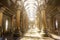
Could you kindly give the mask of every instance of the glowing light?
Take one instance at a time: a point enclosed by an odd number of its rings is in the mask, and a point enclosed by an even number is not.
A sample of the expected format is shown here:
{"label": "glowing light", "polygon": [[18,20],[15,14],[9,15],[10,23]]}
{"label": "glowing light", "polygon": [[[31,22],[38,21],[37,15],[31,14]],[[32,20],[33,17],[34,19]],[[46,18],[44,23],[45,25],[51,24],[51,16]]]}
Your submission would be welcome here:
{"label": "glowing light", "polygon": [[56,28],[58,28],[58,21],[56,19]]}
{"label": "glowing light", "polygon": [[[24,6],[28,16],[29,20],[30,24],[31,23],[31,25],[29,24],[28,28],[29,27],[30,28],[24,36],[35,37],[39,37],[40,38],[44,33],[43,28],[42,26],[41,33],[39,33],[40,30],[38,28],[36,23],[38,22],[34,23],[33,22],[36,22],[34,20],[38,21],[36,19],[37,16],[36,15],[38,7],[38,2],[35,0],[27,0],[24,2]],[[42,1],[40,4],[42,4],[44,2]],[[31,22],[30,22],[30,21],[31,21]]]}
{"label": "glowing light", "polygon": [[7,38],[4,39],[7,40]]}
{"label": "glowing light", "polygon": [[6,31],[8,28],[8,20],[6,20]]}
{"label": "glowing light", "polygon": [[27,12],[27,14],[29,18],[30,21],[34,21],[35,19],[36,12],[37,10],[38,4],[36,0],[28,0],[24,2],[24,6]]}
{"label": "glowing light", "polygon": [[30,21],[34,21],[34,18],[29,18]]}
{"label": "glowing light", "polygon": [[60,40],[60,36],[50,33],[51,36],[55,39]]}
{"label": "glowing light", "polygon": [[38,6],[38,5],[37,1],[32,1],[34,0],[30,1],[32,0],[28,1],[26,1],[24,5],[25,6],[28,4],[34,4]]}
{"label": "glowing light", "polygon": [[41,31],[35,26],[37,25],[32,25],[34,26],[30,27],[30,31],[29,29],[26,34],[24,36],[36,37],[42,37],[39,35],[41,34],[37,32]]}

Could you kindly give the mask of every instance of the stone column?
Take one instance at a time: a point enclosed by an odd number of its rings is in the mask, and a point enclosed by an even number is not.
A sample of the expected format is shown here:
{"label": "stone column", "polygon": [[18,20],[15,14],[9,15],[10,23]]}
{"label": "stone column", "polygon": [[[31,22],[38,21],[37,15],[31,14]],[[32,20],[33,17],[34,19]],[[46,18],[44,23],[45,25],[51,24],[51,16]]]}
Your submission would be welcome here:
{"label": "stone column", "polygon": [[42,36],[46,36],[46,35],[47,29],[46,31],[47,26],[46,19],[46,15],[45,10],[41,10],[41,32]]}
{"label": "stone column", "polygon": [[13,34],[13,30],[14,31],[17,24],[16,23],[16,17],[15,19],[16,15],[12,15],[12,30],[11,30]]}
{"label": "stone column", "polygon": [[17,24],[18,29],[20,29],[20,14],[21,12],[18,8],[16,16]]}
{"label": "stone column", "polygon": [[58,29],[56,26],[56,17],[52,16],[53,21],[51,22],[53,22],[52,33],[57,34],[59,33],[57,33]]}
{"label": "stone column", "polygon": [[2,27],[2,23],[3,17],[3,13],[5,9],[4,7],[1,7],[0,14],[0,27]]}
{"label": "stone column", "polygon": [[0,36],[3,34],[1,34],[3,31],[2,27],[3,17],[3,13],[5,10],[5,8],[3,7],[1,7],[0,14]]}
{"label": "stone column", "polygon": [[17,10],[16,19],[17,28],[16,26],[16,34],[17,32],[20,37],[22,34],[20,30],[20,16],[21,12],[18,8]]}
{"label": "stone column", "polygon": [[21,0],[17,0],[17,4],[16,7],[17,5],[16,17],[16,23],[17,25],[16,30],[15,30],[18,35],[19,36],[23,35],[22,34],[20,30],[20,15],[22,12],[22,7]]}
{"label": "stone column", "polygon": [[2,27],[2,22],[3,16],[3,12],[0,11],[0,27]]}
{"label": "stone column", "polygon": [[24,13],[23,16],[23,25],[24,33],[27,32],[28,28],[28,17],[26,13]]}
{"label": "stone column", "polygon": [[0,37],[3,35],[1,35],[3,31],[2,28],[2,24],[3,16],[3,12],[0,11]]}
{"label": "stone column", "polygon": [[41,20],[42,18],[41,22],[42,20],[42,25],[43,29],[46,29],[46,17],[45,10],[42,10],[41,13]]}
{"label": "stone column", "polygon": [[52,32],[50,33],[54,32],[52,31],[53,27],[53,18],[51,16],[47,16],[47,28],[48,32]]}
{"label": "stone column", "polygon": [[46,14],[46,9],[45,11],[46,7],[45,8],[46,4],[42,4],[44,5],[41,5],[40,11],[41,15],[40,13],[41,20],[40,18],[41,22],[41,34],[44,35],[47,33],[47,29],[46,31],[47,25]]}

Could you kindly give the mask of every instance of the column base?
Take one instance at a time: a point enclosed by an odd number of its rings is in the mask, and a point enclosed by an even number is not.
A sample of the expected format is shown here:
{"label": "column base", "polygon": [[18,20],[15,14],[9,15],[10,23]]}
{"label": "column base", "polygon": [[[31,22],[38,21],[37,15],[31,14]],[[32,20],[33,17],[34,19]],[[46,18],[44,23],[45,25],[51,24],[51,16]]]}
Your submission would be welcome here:
{"label": "column base", "polygon": [[17,31],[16,29],[13,35],[15,37],[21,37],[22,36],[22,32],[21,31],[17,29]]}
{"label": "column base", "polygon": [[43,37],[48,37],[48,32],[44,30],[44,31],[39,34]]}

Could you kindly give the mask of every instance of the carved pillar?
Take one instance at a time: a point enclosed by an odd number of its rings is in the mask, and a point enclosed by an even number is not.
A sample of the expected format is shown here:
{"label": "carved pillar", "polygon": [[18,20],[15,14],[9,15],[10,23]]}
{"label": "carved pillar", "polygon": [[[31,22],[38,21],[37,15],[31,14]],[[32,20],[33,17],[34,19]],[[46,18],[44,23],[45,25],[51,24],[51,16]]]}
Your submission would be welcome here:
{"label": "carved pillar", "polygon": [[39,14],[37,10],[37,12],[35,22],[36,28],[37,26],[40,31],[40,12]]}
{"label": "carved pillar", "polygon": [[40,17],[41,23],[40,21],[41,29],[41,33],[43,37],[47,32],[46,27],[47,29],[47,25],[46,14],[46,5],[45,0],[41,0],[43,1],[42,5],[40,5]]}
{"label": "carved pillar", "polygon": [[22,5],[21,0],[18,0],[17,2],[17,6],[16,4],[17,8],[16,18],[17,22],[17,27],[20,31],[20,15],[22,12]]}
{"label": "carved pillar", "polygon": [[23,16],[23,30],[22,28],[23,32],[23,33],[27,32],[28,28],[28,17],[26,13],[24,13]]}
{"label": "carved pillar", "polygon": [[21,14],[20,10],[17,10],[16,18],[17,20],[17,26],[19,30],[20,27],[20,12]]}
{"label": "carved pillar", "polygon": [[25,21],[24,19],[25,23],[25,29],[26,27],[25,32],[27,32],[28,28],[28,17],[26,13],[25,15]]}
{"label": "carved pillar", "polygon": [[3,31],[2,28],[2,22],[3,16],[3,12],[0,11],[0,38],[1,36],[1,32]]}
{"label": "carved pillar", "polygon": [[20,28],[20,16],[21,12],[18,8],[17,10],[16,17],[16,22],[17,26],[15,28],[15,33],[14,34],[19,37],[20,36],[21,38],[22,34]]}
{"label": "carved pillar", "polygon": [[46,29],[46,17],[45,10],[41,10],[41,20],[42,18],[41,22],[42,20],[42,25],[43,29]]}
{"label": "carved pillar", "polygon": [[15,32],[16,30],[16,34],[17,32],[20,37],[22,34],[20,30],[20,17],[22,16],[20,16],[22,12],[22,6],[20,5],[21,1],[19,0],[17,2],[17,9],[16,18],[16,22],[17,26]]}
{"label": "carved pillar", "polygon": [[3,14],[0,10],[0,27],[2,27],[2,24]]}
{"label": "carved pillar", "polygon": [[1,32],[3,32],[2,26],[3,18],[3,13],[5,10],[5,8],[3,7],[1,7],[0,14],[0,35],[1,37]]}
{"label": "carved pillar", "polygon": [[[48,32],[52,32],[53,24],[53,18],[51,16],[47,16],[47,28]],[[49,14],[48,13],[48,15],[49,15]]]}
{"label": "carved pillar", "polygon": [[15,17],[17,16],[13,15],[12,16],[12,34],[13,32],[14,31],[17,24],[16,23],[16,18]]}
{"label": "carved pillar", "polygon": [[0,27],[2,27],[2,25],[3,13],[5,9],[4,7],[1,7],[0,14]]}

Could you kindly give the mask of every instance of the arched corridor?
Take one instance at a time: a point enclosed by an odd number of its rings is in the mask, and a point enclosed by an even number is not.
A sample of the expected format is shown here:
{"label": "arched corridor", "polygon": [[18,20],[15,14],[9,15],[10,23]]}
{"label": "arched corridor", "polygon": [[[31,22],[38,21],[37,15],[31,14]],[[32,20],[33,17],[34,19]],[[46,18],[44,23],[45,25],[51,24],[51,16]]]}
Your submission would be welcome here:
{"label": "arched corridor", "polygon": [[60,0],[0,0],[0,40],[60,40]]}

